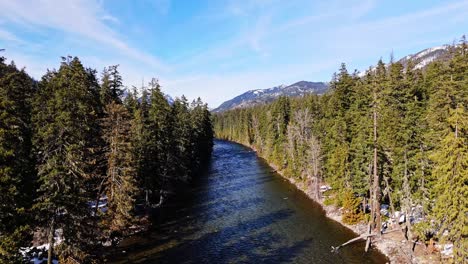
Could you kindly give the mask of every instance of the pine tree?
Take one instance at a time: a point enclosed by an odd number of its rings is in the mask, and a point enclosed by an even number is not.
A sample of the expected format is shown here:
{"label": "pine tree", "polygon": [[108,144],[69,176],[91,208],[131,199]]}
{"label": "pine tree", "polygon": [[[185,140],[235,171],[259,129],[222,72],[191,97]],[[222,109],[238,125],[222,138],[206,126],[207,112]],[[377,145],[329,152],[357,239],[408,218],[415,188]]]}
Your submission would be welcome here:
{"label": "pine tree", "polygon": [[29,244],[31,236],[30,216],[29,212],[34,194],[35,180],[34,160],[32,156],[31,127],[31,100],[35,91],[35,86],[32,79],[22,70],[18,70],[14,64],[6,65],[0,56],[0,263],[7,263],[20,262],[19,248]]}
{"label": "pine tree", "polygon": [[268,141],[272,150],[271,154],[271,158],[274,162],[273,163],[280,167],[280,170],[284,168],[286,164],[286,158],[283,153],[282,149],[283,145],[286,141],[287,126],[290,120],[290,102],[288,97],[283,96],[278,98],[278,100],[274,101],[271,107],[270,116],[269,118],[271,122],[268,123],[268,132],[267,143]]}
{"label": "pine tree", "polygon": [[131,121],[131,131],[132,137],[133,155],[136,161],[135,164],[137,176],[137,182],[141,192],[143,193],[146,205],[149,205],[150,184],[151,176],[150,178],[151,169],[149,166],[150,155],[149,157],[149,149],[148,112],[148,93],[146,89],[143,89],[140,100],[138,100],[136,90],[132,94],[134,97],[134,106],[130,104],[126,106],[128,110],[133,108],[133,115]]}
{"label": "pine tree", "polygon": [[[133,218],[131,212],[134,207],[134,198],[137,192],[136,181],[135,153],[131,143],[132,135],[131,133],[130,116],[127,110],[121,102],[122,88],[122,78],[117,70],[117,66],[112,66],[104,71],[101,83],[101,99],[105,105],[104,114],[101,125],[103,129],[104,149],[106,160],[106,172],[103,178],[102,185],[99,189],[106,194],[107,199],[108,209],[104,217],[106,226],[110,232],[120,232],[132,222]],[[126,101],[133,104],[132,98]],[[102,195],[100,191],[98,198]],[[134,104],[129,107],[135,107]]]}
{"label": "pine tree", "polygon": [[[155,78],[149,83],[150,89],[149,88],[150,95],[149,100],[150,102],[148,112],[148,121],[147,128],[148,132],[147,146],[147,156],[144,160],[148,169],[145,173],[146,184],[145,189],[154,194],[159,191],[158,199],[159,197],[158,206],[164,202],[164,197],[168,191],[172,188],[172,184],[171,177],[177,165],[175,162],[173,138],[171,132],[171,108],[169,104],[160,89],[160,85]],[[154,196],[152,200],[157,199]]]}
{"label": "pine tree", "polygon": [[37,211],[37,220],[40,226],[48,231],[49,248],[48,263],[52,261],[56,230],[61,230],[63,238],[59,248],[59,254],[64,257],[72,256],[78,259],[83,259],[87,256],[92,229],[90,222],[90,210],[88,202],[94,198],[94,188],[88,188],[93,175],[94,152],[96,148],[94,138],[98,133],[97,103],[98,99],[95,94],[97,83],[93,77],[84,68],[78,58],[69,58],[64,59],[58,71],[54,72],[49,72],[41,79],[39,92],[34,104],[33,116],[35,131],[34,140],[38,161],[37,166],[40,186],[38,190],[38,197],[34,206]]}
{"label": "pine tree", "polygon": [[[439,233],[439,238],[444,242],[448,240],[454,243],[454,261],[461,264],[468,256],[468,242],[465,240],[468,235],[468,206],[466,198],[468,195],[468,149],[467,137],[468,125],[468,114],[464,106],[459,104],[456,109],[451,111],[447,121],[450,126],[446,131],[446,134],[441,143],[441,146],[431,157],[435,164],[432,173],[437,180],[435,187],[435,192],[437,196],[433,212],[433,216],[440,226]],[[448,236],[443,235],[447,230]]]}
{"label": "pine tree", "polygon": [[191,145],[192,139],[192,135],[191,118],[186,98],[182,96],[180,99],[176,99],[172,106],[171,113],[173,120],[171,127],[171,130],[173,142],[174,164],[173,166],[174,170],[173,181],[182,182],[187,182],[192,174],[191,167],[190,167],[192,156],[193,146]]}
{"label": "pine tree", "polygon": [[134,197],[136,193],[136,188],[135,184],[136,174],[134,163],[133,151],[131,143],[130,125],[130,121],[128,113],[123,105],[113,102],[106,106],[105,110],[106,116],[103,121],[104,137],[106,145],[107,171],[104,184],[104,191],[107,197],[108,209],[105,216],[106,221],[110,231],[121,231],[132,222],[132,217],[131,212],[134,207]]}
{"label": "pine tree", "polygon": [[108,104],[114,101],[120,104],[121,100],[121,97],[123,93],[122,86],[122,78],[118,70],[118,65],[115,65],[104,68],[102,75],[101,82],[100,94],[101,100],[104,104]]}
{"label": "pine tree", "polygon": [[196,99],[198,100],[192,102],[190,115],[190,119],[192,123],[192,139],[193,145],[191,157],[191,168],[196,171],[204,165],[208,160],[211,155],[213,144],[213,129],[211,121],[211,115],[207,105],[202,102],[200,98]]}

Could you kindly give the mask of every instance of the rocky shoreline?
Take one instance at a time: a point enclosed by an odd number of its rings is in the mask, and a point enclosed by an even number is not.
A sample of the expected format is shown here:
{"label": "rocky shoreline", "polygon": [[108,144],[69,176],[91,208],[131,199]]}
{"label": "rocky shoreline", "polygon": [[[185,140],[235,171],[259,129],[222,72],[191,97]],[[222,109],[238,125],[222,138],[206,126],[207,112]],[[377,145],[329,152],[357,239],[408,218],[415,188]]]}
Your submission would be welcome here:
{"label": "rocky shoreline", "polygon": [[[410,248],[411,246],[409,242],[405,240],[403,232],[393,232],[395,233],[384,234],[380,239],[372,241],[372,246],[376,248],[388,258],[390,263],[403,263],[430,264],[441,263],[440,257],[433,254],[427,254],[424,245],[420,244],[416,245],[414,252],[412,252]],[[260,157],[280,175],[304,193],[312,200],[320,204],[324,210],[327,217],[337,222],[351,230],[358,235],[366,233],[366,225],[363,223],[352,225],[347,224],[342,221],[342,214],[340,209],[332,205],[325,205],[323,200],[317,201],[313,198],[312,194],[308,189],[306,184],[302,182],[298,182],[291,178],[286,176],[284,172],[278,169],[275,165],[270,163],[260,155],[259,155],[257,150],[253,147],[239,142],[236,142],[249,148],[255,151],[259,157]]]}

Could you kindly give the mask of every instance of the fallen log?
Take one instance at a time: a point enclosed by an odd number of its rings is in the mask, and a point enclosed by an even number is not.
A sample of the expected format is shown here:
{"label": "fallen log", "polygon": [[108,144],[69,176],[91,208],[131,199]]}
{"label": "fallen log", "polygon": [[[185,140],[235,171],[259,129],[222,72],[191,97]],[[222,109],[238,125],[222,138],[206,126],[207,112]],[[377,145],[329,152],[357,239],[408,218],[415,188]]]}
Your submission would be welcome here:
{"label": "fallen log", "polygon": [[365,240],[373,236],[379,235],[377,233],[373,233],[371,234],[363,234],[344,243],[336,247],[333,247],[332,245],[332,252],[337,252],[340,248],[355,242],[361,240]]}
{"label": "fallen log", "polygon": [[[332,252],[337,252],[340,248],[355,242],[361,240],[367,240],[366,251],[370,245],[370,238],[374,236],[378,235],[378,233],[373,233],[369,234],[363,234],[344,243],[336,247],[330,247],[332,248]],[[391,230],[381,233],[384,234],[390,233],[392,232],[399,231],[399,229],[393,229],[395,230]]]}

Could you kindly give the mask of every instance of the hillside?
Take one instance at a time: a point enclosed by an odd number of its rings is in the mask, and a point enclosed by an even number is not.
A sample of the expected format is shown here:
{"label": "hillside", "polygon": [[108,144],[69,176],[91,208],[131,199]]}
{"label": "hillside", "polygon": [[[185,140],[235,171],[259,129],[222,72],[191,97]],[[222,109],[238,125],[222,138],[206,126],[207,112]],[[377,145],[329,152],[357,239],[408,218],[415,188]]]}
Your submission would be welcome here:
{"label": "hillside", "polygon": [[296,97],[311,93],[318,94],[323,94],[328,88],[328,84],[323,82],[315,82],[301,81],[295,83],[288,86],[282,85],[266,89],[262,89],[252,90],[246,92],[234,98],[223,103],[218,107],[211,111],[214,112],[221,112],[233,109],[247,107],[259,104],[271,102],[280,96],[287,96]]}

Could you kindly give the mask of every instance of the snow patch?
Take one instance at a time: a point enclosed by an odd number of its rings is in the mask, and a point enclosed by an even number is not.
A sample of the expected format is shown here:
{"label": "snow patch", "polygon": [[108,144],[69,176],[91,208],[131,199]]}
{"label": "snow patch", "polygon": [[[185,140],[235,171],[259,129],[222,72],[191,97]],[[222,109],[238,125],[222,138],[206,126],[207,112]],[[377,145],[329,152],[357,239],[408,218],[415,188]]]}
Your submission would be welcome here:
{"label": "snow patch", "polygon": [[424,67],[436,59],[438,57],[435,55],[429,57],[424,59],[417,64],[414,68],[415,69],[420,69]]}
{"label": "snow patch", "polygon": [[263,91],[265,90],[258,89],[260,90],[257,90],[253,91],[253,94],[258,95],[265,92]]}
{"label": "snow patch", "polygon": [[[27,261],[27,263],[41,264],[42,263],[47,261],[47,252],[49,249],[50,243],[46,243],[38,246],[26,247],[20,248],[20,252]],[[61,229],[57,229],[56,231],[55,229],[54,242],[55,240],[54,245],[56,246],[62,243],[62,239],[60,235],[62,231]],[[58,260],[53,259],[53,264],[58,264]]]}
{"label": "snow patch", "polygon": [[417,54],[416,54],[415,58],[418,59],[422,58],[423,57],[432,52],[439,50],[444,50],[448,47],[444,46],[437,46],[435,47],[429,48]]}

